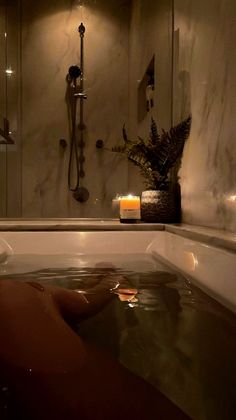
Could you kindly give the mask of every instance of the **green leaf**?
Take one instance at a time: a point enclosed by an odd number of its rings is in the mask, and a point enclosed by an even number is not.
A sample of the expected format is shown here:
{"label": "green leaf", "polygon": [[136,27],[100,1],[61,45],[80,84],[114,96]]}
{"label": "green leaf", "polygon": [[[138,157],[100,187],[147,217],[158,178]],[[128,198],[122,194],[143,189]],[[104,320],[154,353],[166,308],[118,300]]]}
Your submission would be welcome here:
{"label": "green leaf", "polygon": [[153,117],[151,121],[151,130],[150,135],[146,142],[143,138],[138,137],[138,141],[129,141],[124,124],[123,129],[123,134],[124,146],[116,146],[112,148],[112,151],[122,153],[126,152],[129,160],[140,168],[142,176],[145,178],[146,184],[149,188],[157,189],[167,183],[168,175],[170,170],[182,155],[184,146],[187,139],[189,137],[191,125],[191,116],[190,116],[174,127],[171,128],[168,132],[162,129],[162,134],[159,135],[156,124]]}

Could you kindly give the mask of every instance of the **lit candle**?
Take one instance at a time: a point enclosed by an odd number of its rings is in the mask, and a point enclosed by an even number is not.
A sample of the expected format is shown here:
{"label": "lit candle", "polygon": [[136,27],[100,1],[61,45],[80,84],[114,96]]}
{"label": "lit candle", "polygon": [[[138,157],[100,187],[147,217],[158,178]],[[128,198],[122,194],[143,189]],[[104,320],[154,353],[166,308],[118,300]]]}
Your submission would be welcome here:
{"label": "lit candle", "polygon": [[123,195],[120,199],[120,221],[123,223],[131,223],[136,222],[141,219],[140,210],[140,197],[129,194],[130,195],[124,196]]}

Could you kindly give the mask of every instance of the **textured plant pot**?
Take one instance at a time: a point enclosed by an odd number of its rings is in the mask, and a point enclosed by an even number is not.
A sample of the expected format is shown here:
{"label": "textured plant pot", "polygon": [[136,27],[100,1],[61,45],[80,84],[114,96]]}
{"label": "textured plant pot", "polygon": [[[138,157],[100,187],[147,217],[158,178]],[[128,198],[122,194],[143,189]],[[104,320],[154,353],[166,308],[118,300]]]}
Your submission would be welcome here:
{"label": "textured plant pot", "polygon": [[176,222],[178,215],[177,206],[175,193],[171,191],[153,190],[149,190],[142,192],[141,201],[141,219],[146,222],[167,223]]}

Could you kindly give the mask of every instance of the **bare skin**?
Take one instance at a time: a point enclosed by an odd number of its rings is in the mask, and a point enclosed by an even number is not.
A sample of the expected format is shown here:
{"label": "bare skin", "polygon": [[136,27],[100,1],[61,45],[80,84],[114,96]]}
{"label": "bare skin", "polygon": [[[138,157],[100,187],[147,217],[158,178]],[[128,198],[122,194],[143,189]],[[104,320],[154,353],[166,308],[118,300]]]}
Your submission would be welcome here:
{"label": "bare skin", "polygon": [[53,286],[42,287],[37,283],[25,283],[8,280],[1,280],[0,285],[0,387],[8,387],[14,408],[8,413],[9,419],[42,420],[113,420],[124,419],[155,420],[188,419],[183,413],[165,397],[146,382],[132,374],[108,354],[87,344],[77,335],[69,325],[94,314],[99,310],[110,300],[112,295],[109,290],[101,290],[95,289],[96,293],[86,295]]}

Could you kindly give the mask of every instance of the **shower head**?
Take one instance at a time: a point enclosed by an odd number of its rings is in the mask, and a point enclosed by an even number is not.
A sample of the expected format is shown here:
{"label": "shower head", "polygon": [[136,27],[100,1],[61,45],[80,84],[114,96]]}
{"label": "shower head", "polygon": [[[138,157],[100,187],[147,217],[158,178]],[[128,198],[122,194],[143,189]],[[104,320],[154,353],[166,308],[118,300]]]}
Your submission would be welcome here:
{"label": "shower head", "polygon": [[81,72],[80,68],[76,65],[73,65],[69,67],[68,74],[70,79],[73,80],[74,80],[81,76]]}

